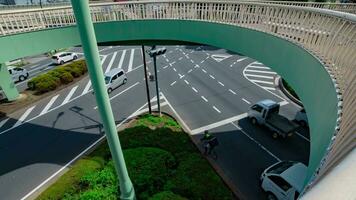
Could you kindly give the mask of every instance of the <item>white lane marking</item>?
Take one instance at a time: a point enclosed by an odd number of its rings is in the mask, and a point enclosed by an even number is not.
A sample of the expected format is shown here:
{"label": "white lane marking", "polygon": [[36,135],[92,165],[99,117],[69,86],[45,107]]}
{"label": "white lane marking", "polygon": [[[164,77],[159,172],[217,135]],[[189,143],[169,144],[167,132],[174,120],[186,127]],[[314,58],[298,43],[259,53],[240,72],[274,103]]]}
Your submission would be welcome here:
{"label": "white lane marking", "polygon": [[[55,177],[64,170],[66,169],[79,158],[83,155],[87,153],[89,150],[100,142],[103,141],[106,136],[107,135],[104,135],[95,141],[88,147],[67,163],[64,166],[54,173],[40,184],[23,197],[21,200],[25,200],[34,193],[38,190],[44,185],[49,182],[49,181]],[[135,113],[142,109],[142,107],[146,106],[147,103],[141,107],[133,113],[128,117],[124,119],[121,123],[116,126],[119,127],[127,121],[133,117],[134,113]]]}
{"label": "white lane marking", "polygon": [[174,61],[168,64],[172,65],[176,63],[176,62],[177,61]]}
{"label": "white lane marking", "polygon": [[104,48],[100,50],[99,51],[99,52],[104,51],[108,49],[111,49],[113,47],[111,46]]}
{"label": "white lane marking", "polygon": [[245,71],[248,72],[262,73],[269,74],[278,74],[276,72],[270,71],[255,70],[246,69]]}
{"label": "white lane marking", "polygon": [[270,76],[254,75],[255,74],[245,74],[245,76],[249,76],[261,78],[270,79],[274,79],[274,77]]}
{"label": "white lane marking", "polygon": [[249,68],[264,69],[271,69],[269,67],[261,66],[259,66],[249,65]]}
{"label": "white lane marking", "polygon": [[211,58],[218,62],[220,62],[232,56],[233,55],[221,54],[215,54],[211,55]]}
{"label": "white lane marking", "polygon": [[207,73],[207,71],[203,69],[201,70],[205,73]]}
{"label": "white lane marking", "polygon": [[191,63],[195,63],[193,62],[195,61],[191,60],[190,59]]}
{"label": "white lane marking", "polygon": [[206,130],[208,130],[222,126],[228,124],[232,122],[237,121],[244,118],[248,116],[248,114],[246,113],[244,113],[242,114],[225,119],[208,125],[197,128],[191,131],[193,135],[196,134],[200,133]]}
{"label": "white lane marking", "polygon": [[114,53],[105,71],[105,73],[109,72],[111,69],[115,59],[117,55],[117,52],[114,52]]}
{"label": "white lane marking", "polygon": [[310,140],[301,134],[299,132],[295,131],[296,134],[305,140],[309,142],[310,142]]}
{"label": "white lane marking", "polygon": [[242,58],[239,58],[241,59],[235,60],[237,61],[233,63],[235,64],[244,60],[248,58],[246,57]]}
{"label": "white lane marking", "polygon": [[285,100],[279,103],[281,107],[282,106],[289,104],[289,102]]}
{"label": "white lane marking", "polygon": [[172,69],[176,72],[177,71],[176,68],[174,68]]}
{"label": "white lane marking", "polygon": [[261,144],[258,142],[253,138],[249,135],[237,125],[233,122],[230,123],[234,126],[246,136],[255,143],[262,149],[265,151],[278,161],[281,161],[281,159],[280,159],[271,152]]}
{"label": "white lane marking", "polygon": [[221,111],[214,106],[212,107],[219,113],[221,113]]}
{"label": "white lane marking", "polygon": [[14,128],[22,124],[28,116],[36,106],[32,106],[32,107],[26,110],[25,112],[19,119],[12,128]]}
{"label": "white lane marking", "polygon": [[193,87],[192,86],[192,90],[193,90],[197,93],[199,92]]}
{"label": "white lane marking", "polygon": [[82,95],[86,94],[89,90],[91,86],[91,81],[89,80],[84,89],[82,93]]}
{"label": "white lane marking", "polygon": [[213,79],[215,79],[215,77],[211,75],[208,75]]}
{"label": "white lane marking", "polygon": [[267,87],[262,87],[263,89],[268,90],[275,90],[275,88]]}
{"label": "white lane marking", "polygon": [[171,83],[170,86],[172,86],[177,82],[175,81]]}
{"label": "white lane marking", "polygon": [[178,74],[180,78],[181,79],[185,77],[185,75],[182,75]]}
{"label": "white lane marking", "polygon": [[183,81],[188,85],[189,85],[189,82],[186,80]]}
{"label": "white lane marking", "polygon": [[264,64],[257,61],[256,60],[253,64],[262,65]]}
{"label": "white lane marking", "polygon": [[243,98],[241,99],[248,104],[251,104],[249,101]]}
{"label": "white lane marking", "polygon": [[206,102],[208,102],[208,100],[203,96],[200,97]]}
{"label": "white lane marking", "polygon": [[[146,113],[150,110],[147,108],[143,108],[145,109],[142,109],[135,114],[135,115],[139,115],[145,113]],[[160,104],[161,107],[168,105],[168,103],[167,102],[163,102],[161,103]],[[158,105],[152,105],[151,108],[153,110],[158,108]]]}
{"label": "white lane marking", "polygon": [[189,59],[191,58],[187,55],[189,54],[187,54],[185,55],[187,59]]}
{"label": "white lane marking", "polygon": [[205,62],[205,60],[203,60],[200,62],[201,64]]}
{"label": "white lane marking", "polygon": [[162,68],[165,69],[169,66],[167,65]]}
{"label": "white lane marking", "polygon": [[222,82],[218,81],[218,82],[221,86],[225,86],[224,85]]}
{"label": "white lane marking", "polygon": [[130,57],[129,64],[127,72],[128,70],[128,72],[132,70],[134,55],[134,53],[135,49],[131,49]]}
{"label": "white lane marking", "polygon": [[126,53],[127,50],[125,48],[125,51],[124,49],[119,62],[118,68],[122,68],[123,63]]}
{"label": "white lane marking", "polygon": [[70,99],[78,87],[78,85],[74,87],[73,87],[68,94],[64,100],[61,105],[63,105],[69,102]]}
{"label": "white lane marking", "polygon": [[272,85],[274,85],[274,82],[263,81],[259,80],[250,79],[250,81],[257,83],[262,83]]}
{"label": "white lane marking", "polygon": [[42,115],[48,112],[48,111],[53,104],[59,96],[59,94],[55,96],[51,98],[51,99],[45,107],[41,112],[40,115]]}
{"label": "white lane marking", "polygon": [[234,90],[229,89],[229,90],[232,94],[236,95],[236,92],[232,91]]}
{"label": "white lane marking", "polygon": [[7,118],[3,120],[0,122],[0,129],[7,121],[11,118]]}
{"label": "white lane marking", "polygon": [[182,57],[181,57],[177,60],[182,60],[184,58]]}
{"label": "white lane marking", "polygon": [[[129,90],[139,84],[141,82],[136,82],[136,83],[127,88],[119,93],[115,95],[108,99],[110,100],[110,101],[115,98]],[[95,106],[94,109],[97,109],[99,107]]]}
{"label": "white lane marking", "polygon": [[195,68],[199,68],[200,66],[196,64],[194,67]]}
{"label": "white lane marking", "polygon": [[191,69],[186,73],[191,73],[192,71],[192,69]]}

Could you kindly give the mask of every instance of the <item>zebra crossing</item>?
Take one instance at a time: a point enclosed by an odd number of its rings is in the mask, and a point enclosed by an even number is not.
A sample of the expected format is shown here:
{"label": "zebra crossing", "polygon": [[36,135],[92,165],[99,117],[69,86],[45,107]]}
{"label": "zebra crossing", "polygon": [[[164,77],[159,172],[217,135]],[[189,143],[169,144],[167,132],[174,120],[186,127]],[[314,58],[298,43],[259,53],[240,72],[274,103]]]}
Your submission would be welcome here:
{"label": "zebra crossing", "polygon": [[[60,92],[54,96],[41,100],[31,107],[27,108],[21,110],[11,114],[6,118],[0,120],[0,134],[4,133],[31,120],[43,115],[72,101],[86,94],[92,90],[92,85],[90,79],[84,77],[84,79],[62,91],[58,91]],[[101,56],[101,65],[102,63],[104,74],[114,68],[121,68],[127,73],[131,72],[138,67],[142,66],[142,55],[139,49],[126,49],[122,50],[119,50],[109,54]],[[139,59],[134,59],[136,55]],[[127,52],[131,52],[128,55]]]}
{"label": "zebra crossing", "polygon": [[270,91],[274,91],[276,90],[275,85],[275,80],[278,75],[268,67],[259,62],[255,61],[246,66],[243,72],[244,77],[253,83],[266,90]]}

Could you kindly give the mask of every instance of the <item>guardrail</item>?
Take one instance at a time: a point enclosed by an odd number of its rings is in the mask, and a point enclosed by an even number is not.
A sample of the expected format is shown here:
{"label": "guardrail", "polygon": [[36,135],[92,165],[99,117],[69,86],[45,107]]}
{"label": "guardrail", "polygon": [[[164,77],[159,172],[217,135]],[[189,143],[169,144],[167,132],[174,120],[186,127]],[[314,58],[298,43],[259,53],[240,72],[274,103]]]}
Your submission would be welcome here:
{"label": "guardrail", "polygon": [[[306,7],[279,5],[272,3],[219,1],[163,1],[157,2],[145,1],[137,2],[113,3],[99,3],[91,6],[91,13],[94,23],[112,21],[158,19],[202,20],[212,22],[229,24],[256,30],[275,35],[300,45],[320,59],[324,64],[332,79],[339,94],[339,116],[335,130],[335,135],[331,142],[328,155],[323,161],[324,165],[319,172],[319,176],[334,165],[355,146],[353,141],[356,121],[356,55],[356,15],[321,9]],[[53,28],[71,26],[76,24],[71,6],[62,6],[53,8],[35,9],[24,11],[9,11],[0,13],[0,37],[13,34]]]}

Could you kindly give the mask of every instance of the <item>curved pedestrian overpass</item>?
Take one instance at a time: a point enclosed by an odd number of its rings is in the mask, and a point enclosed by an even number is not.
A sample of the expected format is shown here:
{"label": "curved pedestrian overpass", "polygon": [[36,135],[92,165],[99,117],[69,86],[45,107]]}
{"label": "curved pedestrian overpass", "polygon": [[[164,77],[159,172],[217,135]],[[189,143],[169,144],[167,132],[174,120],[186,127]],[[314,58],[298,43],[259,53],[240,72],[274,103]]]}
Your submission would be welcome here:
{"label": "curved pedestrian overpass", "polygon": [[[144,1],[142,2],[110,3],[93,4],[90,9],[97,39],[101,43],[138,44],[161,44],[196,43],[214,46],[243,54],[259,61],[272,68],[292,85],[303,102],[309,118],[311,137],[311,148],[306,185],[311,186],[323,175],[332,168],[349,152],[355,147],[354,141],[356,112],[356,16],[342,12],[296,5],[292,6],[273,4],[269,2],[261,3],[254,2],[190,1],[162,1],[158,2]],[[81,44],[72,8],[68,6],[59,6],[40,9],[4,10],[0,12],[0,63],[26,56],[43,53],[51,50]],[[1,75],[7,71],[3,69],[0,73],[0,86],[5,90],[14,86],[8,81],[1,80]],[[341,7],[328,7],[337,10],[355,13],[355,7],[351,5]]]}

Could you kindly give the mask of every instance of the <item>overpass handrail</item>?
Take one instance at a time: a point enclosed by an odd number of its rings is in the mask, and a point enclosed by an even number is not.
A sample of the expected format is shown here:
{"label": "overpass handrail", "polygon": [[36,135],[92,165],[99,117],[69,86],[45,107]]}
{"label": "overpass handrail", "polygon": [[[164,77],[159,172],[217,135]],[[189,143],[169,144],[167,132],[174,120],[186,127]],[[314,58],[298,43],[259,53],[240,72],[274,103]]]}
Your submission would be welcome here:
{"label": "overpass handrail", "polygon": [[[353,140],[356,121],[356,25],[356,15],[324,9],[299,6],[292,6],[277,2],[247,2],[225,1],[192,1],[188,0],[168,1],[147,1],[112,3],[99,3],[91,5],[91,15],[94,23],[113,21],[157,19],[199,20],[234,25],[268,33],[290,41],[306,49],[319,59],[324,65],[334,83],[338,96],[339,117],[335,129],[335,134],[329,147],[329,152],[322,162],[323,164],[318,173],[318,177],[337,163],[339,159],[354,147],[354,142],[343,143],[347,140]],[[47,29],[71,26],[75,25],[75,18],[71,6],[61,6],[41,9],[32,9],[28,10],[0,12],[0,37],[15,34]],[[311,3],[303,3],[307,5]]]}

